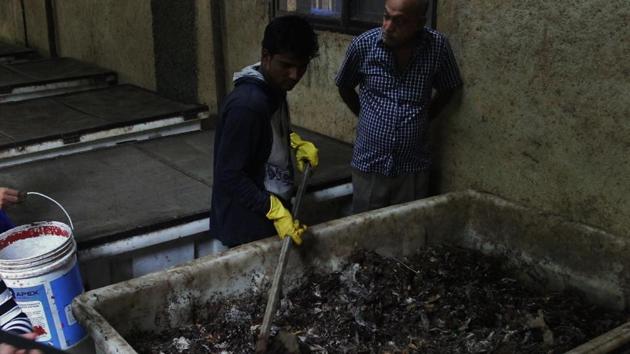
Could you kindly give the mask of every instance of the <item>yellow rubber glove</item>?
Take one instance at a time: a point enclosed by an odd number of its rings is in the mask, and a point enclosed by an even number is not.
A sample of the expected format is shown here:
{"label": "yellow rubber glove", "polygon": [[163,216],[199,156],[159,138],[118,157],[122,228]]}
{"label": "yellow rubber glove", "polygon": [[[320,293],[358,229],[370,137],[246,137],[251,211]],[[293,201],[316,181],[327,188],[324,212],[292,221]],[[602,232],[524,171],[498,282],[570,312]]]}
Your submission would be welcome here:
{"label": "yellow rubber glove", "polygon": [[291,213],[287,210],[276,196],[272,194],[270,197],[270,208],[266,216],[266,217],[274,222],[274,226],[280,238],[284,239],[287,235],[291,237],[294,243],[298,245],[302,244],[302,235],[306,229],[306,225],[300,225],[299,220],[293,220]]}
{"label": "yellow rubber glove", "polygon": [[297,167],[298,171],[303,172],[304,170],[304,161],[308,161],[312,168],[316,168],[319,160],[318,155],[318,150],[313,143],[308,141],[302,140],[300,136],[297,133],[293,132],[289,134],[290,136],[291,147],[296,149],[296,157]]}

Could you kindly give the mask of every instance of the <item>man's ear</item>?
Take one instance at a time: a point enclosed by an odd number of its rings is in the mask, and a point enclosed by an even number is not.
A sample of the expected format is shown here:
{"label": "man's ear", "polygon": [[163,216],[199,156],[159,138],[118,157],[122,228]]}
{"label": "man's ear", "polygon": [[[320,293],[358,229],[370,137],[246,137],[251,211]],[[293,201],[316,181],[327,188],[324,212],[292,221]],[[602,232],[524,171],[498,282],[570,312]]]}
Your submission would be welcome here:
{"label": "man's ear", "polygon": [[261,53],[261,61],[271,58],[272,54],[265,48],[262,48]]}

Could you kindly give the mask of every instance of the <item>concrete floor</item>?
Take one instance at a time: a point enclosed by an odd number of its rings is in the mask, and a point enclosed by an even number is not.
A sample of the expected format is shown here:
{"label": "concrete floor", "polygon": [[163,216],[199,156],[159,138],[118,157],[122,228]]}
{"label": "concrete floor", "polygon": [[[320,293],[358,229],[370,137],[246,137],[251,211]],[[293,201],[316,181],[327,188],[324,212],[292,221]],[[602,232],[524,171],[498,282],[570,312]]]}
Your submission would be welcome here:
{"label": "concrete floor", "polygon": [[[25,191],[36,191],[52,196],[65,207],[73,219],[79,246],[115,240],[140,230],[152,230],[178,221],[202,215],[206,217],[209,210],[212,182],[212,155],[214,131],[202,131],[125,145],[11,167],[3,169],[3,183]],[[321,165],[311,180],[311,189],[348,182],[350,178],[349,162],[351,149],[349,145],[299,129],[304,139],[313,139],[322,151]],[[8,212],[17,224],[46,220],[64,220],[63,216],[57,207],[45,200],[32,197],[22,204],[11,207]]]}

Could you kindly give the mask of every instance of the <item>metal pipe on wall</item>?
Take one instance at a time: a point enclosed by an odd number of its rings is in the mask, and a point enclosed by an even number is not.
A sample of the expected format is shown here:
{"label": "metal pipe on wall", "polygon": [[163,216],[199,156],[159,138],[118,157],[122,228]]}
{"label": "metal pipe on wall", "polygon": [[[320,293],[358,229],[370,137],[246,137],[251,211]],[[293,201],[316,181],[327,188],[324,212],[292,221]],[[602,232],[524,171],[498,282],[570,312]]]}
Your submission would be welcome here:
{"label": "metal pipe on wall", "polygon": [[437,28],[437,12],[438,0],[431,0],[430,5],[431,27],[435,29]]}
{"label": "metal pipe on wall", "polygon": [[224,47],[224,30],[225,26],[224,13],[224,7],[223,0],[211,0],[211,14],[213,33],[213,48],[215,64],[215,73],[216,91],[217,105],[219,108],[227,93],[227,89]]}
{"label": "metal pipe on wall", "polygon": [[45,8],[47,24],[47,33],[48,37],[49,53],[51,57],[58,57],[57,49],[56,36],[56,24],[54,12],[53,0],[45,0]]}
{"label": "metal pipe on wall", "polygon": [[27,26],[26,16],[24,0],[20,0],[21,11],[22,15],[22,21],[24,36],[24,43],[26,47],[29,47],[28,33]]}

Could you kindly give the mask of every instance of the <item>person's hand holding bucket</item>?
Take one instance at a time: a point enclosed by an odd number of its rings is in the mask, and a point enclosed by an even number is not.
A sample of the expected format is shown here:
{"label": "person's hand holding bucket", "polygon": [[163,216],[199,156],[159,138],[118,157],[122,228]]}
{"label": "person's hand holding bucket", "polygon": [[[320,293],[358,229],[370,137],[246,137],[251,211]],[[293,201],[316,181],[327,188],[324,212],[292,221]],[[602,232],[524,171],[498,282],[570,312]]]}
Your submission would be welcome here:
{"label": "person's hand holding bucket", "polygon": [[9,205],[15,204],[19,202],[23,199],[20,192],[14,189],[5,187],[0,187],[0,232],[7,231],[15,226],[13,223],[4,211],[5,207]]}
{"label": "person's hand holding bucket", "polygon": [[44,353],[60,353],[55,348],[69,350],[90,344],[87,340],[87,333],[70,312],[71,301],[84,291],[76,256],[76,244],[73,233],[74,227],[69,214],[61,204],[49,196],[36,192],[18,193],[18,201],[28,200],[32,196],[42,197],[57,205],[66,216],[70,225],[55,221],[40,221],[15,227],[0,234],[0,278],[13,290],[16,302],[28,317],[33,327],[38,329],[35,343],[20,336],[13,336],[12,340],[2,340],[2,336],[10,334],[0,332],[0,342],[14,347],[8,349],[21,348],[7,353],[26,354],[34,353],[34,348]]}
{"label": "person's hand holding bucket", "polygon": [[[0,354],[43,354],[43,352],[37,349],[23,349],[17,348],[9,344],[1,343],[0,346]],[[38,334],[33,332],[29,333],[23,334],[20,337],[33,341],[37,338]]]}
{"label": "person's hand holding bucket", "polygon": [[19,200],[19,191],[16,190],[11,188],[4,187],[0,187],[0,209],[4,209],[7,205],[16,204]]}

